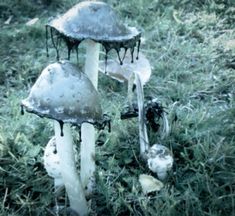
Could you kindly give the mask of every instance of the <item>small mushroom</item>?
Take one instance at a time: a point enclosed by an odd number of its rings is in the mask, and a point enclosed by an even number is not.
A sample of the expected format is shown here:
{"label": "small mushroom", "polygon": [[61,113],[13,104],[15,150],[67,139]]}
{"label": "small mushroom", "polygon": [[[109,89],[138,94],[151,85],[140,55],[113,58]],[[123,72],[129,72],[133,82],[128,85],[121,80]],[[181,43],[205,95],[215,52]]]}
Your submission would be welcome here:
{"label": "small mushroom", "polygon": [[56,138],[54,135],[49,141],[45,148],[44,153],[43,159],[44,163],[44,167],[46,170],[49,176],[53,178],[54,179],[54,183],[55,191],[59,188],[64,185],[61,172],[60,165],[60,160],[57,151],[56,142]]}
{"label": "small mushroom", "polygon": [[45,68],[31,89],[29,96],[26,99],[22,100],[22,107],[26,109],[26,111],[34,113],[41,117],[46,117],[55,120],[54,123],[57,151],[60,159],[60,168],[63,180],[70,202],[70,207],[80,215],[87,215],[88,209],[82,185],[76,169],[75,158],[73,150],[73,140],[70,125],[71,124],[80,126],[83,122],[94,124],[102,122],[102,111],[98,94],[93,85],[86,75],[78,70],[76,66],[66,61],[61,61],[50,65]]}
{"label": "small mushroom", "polygon": [[154,144],[149,150],[147,156],[147,160],[148,166],[150,170],[157,174],[157,175],[160,180],[164,180],[166,177],[168,172],[172,169],[173,163],[173,159],[171,151],[165,146],[164,146],[160,144]]}
{"label": "small mushroom", "polygon": [[[124,48],[124,54],[130,49],[131,57],[132,62],[135,60],[133,54],[136,46],[137,48],[137,59],[139,50],[141,33],[135,28],[124,25],[111,7],[106,3],[98,1],[84,1],[77,4],[61,16],[58,17],[49,22],[46,27],[47,37],[50,29],[51,41],[57,53],[57,59],[59,59],[59,41],[62,40],[66,43],[68,50],[68,59],[70,59],[70,54],[73,49],[78,50],[78,47],[84,39],[86,43],[86,49],[85,72],[96,89],[98,85],[98,68],[100,44],[105,48],[105,61],[107,62],[108,58],[108,54],[113,48],[117,53],[121,65],[125,54],[122,58],[119,51]],[[95,169],[95,164],[93,158],[95,154],[95,135],[94,126],[84,123],[83,124],[81,129],[82,133],[81,153],[87,152],[87,156],[83,157],[84,154],[81,154],[81,180],[84,187],[86,187],[93,178]],[[94,164],[88,168],[90,169],[82,169],[88,164]],[[91,137],[89,140],[85,139],[82,135]]]}

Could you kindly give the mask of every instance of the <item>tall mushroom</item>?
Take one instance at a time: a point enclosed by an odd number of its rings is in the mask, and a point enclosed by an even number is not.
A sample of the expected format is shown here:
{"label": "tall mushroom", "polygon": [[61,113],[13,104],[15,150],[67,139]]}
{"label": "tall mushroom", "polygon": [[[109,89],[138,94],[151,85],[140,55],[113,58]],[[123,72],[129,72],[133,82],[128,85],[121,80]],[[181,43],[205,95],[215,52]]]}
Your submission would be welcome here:
{"label": "tall mushroom", "polygon": [[[95,1],[83,1],[73,7],[64,14],[48,23],[46,27],[47,31],[47,38],[50,29],[51,41],[57,53],[57,59],[59,59],[59,43],[61,39],[66,43],[68,50],[68,59],[70,58],[70,54],[73,49],[77,51],[80,43],[84,40],[86,40],[86,53],[85,72],[96,88],[97,88],[99,51],[99,44],[101,44],[105,51],[105,62],[107,62],[108,54],[112,49],[116,50],[121,65],[127,51],[130,50],[132,63],[134,59],[133,55],[135,47],[137,47],[137,54],[139,49],[141,33],[135,28],[125,26],[110,6],[103,2]],[[81,169],[81,179],[84,187],[87,187],[94,174],[95,168],[95,164],[93,158],[95,154],[95,140],[94,127],[83,123],[82,128],[82,139],[81,150],[82,152],[87,151],[86,157],[81,159],[82,168]],[[120,50],[124,48],[124,56],[120,56]],[[82,169],[87,163],[90,169]]]}
{"label": "tall mushroom", "polygon": [[69,123],[71,124],[80,126],[84,121],[91,124],[102,124],[102,111],[99,99],[98,94],[93,85],[86,75],[78,70],[76,66],[66,61],[61,61],[50,65],[45,68],[31,89],[29,96],[26,99],[22,100],[22,108],[25,108],[29,112],[34,113],[41,117],[46,117],[54,120],[54,124],[57,150],[60,160],[60,169],[65,187],[70,201],[70,207],[80,215],[87,215],[88,211],[87,205],[85,197],[78,173],[77,173],[73,149],[73,139]]}

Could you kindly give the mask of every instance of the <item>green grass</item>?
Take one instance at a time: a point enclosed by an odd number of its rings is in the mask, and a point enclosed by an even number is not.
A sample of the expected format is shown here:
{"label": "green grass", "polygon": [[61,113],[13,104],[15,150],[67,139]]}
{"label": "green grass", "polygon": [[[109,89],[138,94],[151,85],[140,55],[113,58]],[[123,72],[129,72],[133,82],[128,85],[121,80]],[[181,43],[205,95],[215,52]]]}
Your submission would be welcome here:
{"label": "green grass", "polygon": [[[153,68],[151,80],[145,87],[146,96],[156,97],[166,108],[172,129],[170,135],[162,141],[158,133],[150,132],[150,144],[161,143],[172,149],[175,161],[173,171],[165,183],[165,187],[159,192],[152,193],[147,196],[142,193],[138,178],[140,174],[152,174],[139,157],[138,128],[137,119],[125,121],[120,120],[119,114],[126,102],[126,87],[101,75],[99,91],[103,98],[102,102],[105,112],[112,116],[112,133],[100,132],[96,158],[97,164],[97,187],[91,201],[91,215],[119,215],[174,216],[178,215],[199,216],[206,215],[210,216],[235,215],[235,86],[235,77],[234,68],[235,48],[230,42],[235,39],[234,24],[234,14],[235,6],[233,1],[200,0],[194,1],[151,1],[135,0],[125,1],[107,0],[118,12],[128,24],[142,29],[144,40],[141,49],[148,57]],[[44,67],[56,59],[54,50],[49,46],[49,58],[46,57],[44,25],[50,17],[71,7],[77,1],[40,1],[36,4],[29,0],[20,1],[14,0],[0,2],[0,21],[1,25],[0,40],[1,45],[0,54],[1,61],[0,68],[0,203],[0,215],[52,215],[49,209],[54,205],[53,182],[47,175],[42,163],[43,149],[53,133],[53,124],[49,121],[27,113],[21,117],[19,103],[24,98]],[[35,25],[28,27],[24,23],[37,16],[39,20]],[[9,25],[3,23],[11,16],[12,20]],[[84,53],[82,49],[79,55],[81,59]],[[78,137],[76,129],[73,134]]]}

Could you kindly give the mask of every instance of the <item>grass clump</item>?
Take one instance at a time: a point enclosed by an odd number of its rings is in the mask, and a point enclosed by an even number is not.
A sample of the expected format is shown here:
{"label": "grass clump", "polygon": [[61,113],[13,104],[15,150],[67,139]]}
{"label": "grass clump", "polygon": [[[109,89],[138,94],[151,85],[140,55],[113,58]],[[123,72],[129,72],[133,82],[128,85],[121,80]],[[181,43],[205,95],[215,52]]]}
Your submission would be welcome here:
{"label": "grass clump", "polygon": [[[234,66],[235,50],[234,41],[235,35],[233,23],[234,17],[234,1],[181,1],[133,1],[121,2],[114,0],[107,0],[106,2],[113,6],[128,24],[142,29],[144,40],[140,49],[149,57],[153,70],[151,80],[145,87],[145,95],[158,99],[167,111],[171,126],[171,134],[162,140],[157,132],[149,131],[151,144],[158,143],[164,144],[172,149],[175,160],[173,171],[165,183],[165,187],[159,192],[152,193],[147,196],[142,193],[138,178],[140,174],[152,174],[139,158],[138,127],[136,119],[121,121],[119,115],[126,101],[126,87],[104,77],[100,76],[100,87],[99,91],[102,96],[102,104],[105,112],[112,116],[112,133],[102,132],[98,135],[96,162],[97,166],[97,187],[91,201],[91,215],[155,215],[159,216],[190,215],[196,216],[207,215],[235,215],[235,163],[234,139],[235,135],[235,83]],[[19,101],[24,98],[44,67],[55,59],[55,52],[49,48],[50,59],[46,58],[45,39],[45,25],[49,18],[67,10],[76,1],[36,1],[14,1],[4,1],[0,2],[0,22],[2,27],[0,34],[1,47],[0,52],[1,61],[0,70],[0,185],[1,197],[0,215],[53,215],[50,209],[54,206],[53,181],[47,175],[42,165],[43,149],[54,132],[51,122],[28,114],[20,116]],[[25,26],[26,22],[35,17],[39,18],[38,22],[31,26]],[[6,23],[10,16],[13,16],[10,22]]]}

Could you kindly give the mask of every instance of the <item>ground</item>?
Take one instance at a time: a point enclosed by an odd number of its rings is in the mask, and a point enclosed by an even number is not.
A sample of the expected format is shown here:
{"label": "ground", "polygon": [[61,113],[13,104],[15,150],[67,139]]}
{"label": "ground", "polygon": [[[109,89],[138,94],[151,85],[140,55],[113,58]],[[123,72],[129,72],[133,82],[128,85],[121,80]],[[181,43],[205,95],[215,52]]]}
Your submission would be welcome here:
{"label": "ground", "polygon": [[[133,0],[128,1],[106,0],[114,8],[126,24],[137,27],[143,32],[141,50],[149,59],[152,66],[152,75],[150,81],[145,87],[145,95],[155,98],[164,106],[171,126],[171,134],[162,140],[158,133],[149,130],[151,144],[160,143],[170,148],[174,156],[174,166],[161,191],[144,195],[138,181],[139,174],[149,174],[153,176],[139,156],[139,144],[137,119],[122,121],[119,114],[126,103],[126,84],[120,84],[102,75],[99,78],[99,92],[102,97],[103,108],[112,118],[112,132],[99,132],[96,151],[96,160],[97,170],[96,175],[97,187],[90,203],[91,215],[148,215],[161,216],[188,215],[192,216],[211,215],[235,215],[235,150],[234,146],[235,130],[235,14],[235,6],[233,0],[199,0],[193,1]],[[0,188],[1,203],[0,215],[53,215],[51,209],[54,205],[53,188],[53,181],[47,174],[43,166],[42,159],[44,148],[53,133],[53,125],[50,120],[42,119],[31,114],[21,115],[19,103],[27,94],[42,70],[50,63],[56,61],[56,56],[51,44],[49,44],[49,57],[47,57],[45,42],[45,25],[50,18],[64,12],[77,2],[73,0],[52,1],[44,0],[3,0],[0,4],[0,21],[1,25],[0,40],[1,44],[0,55],[1,62],[0,67]],[[82,69],[84,53],[83,46],[79,51],[79,65]],[[75,142],[79,150],[79,138],[76,128],[74,128]],[[35,24],[25,25],[34,18],[39,18]],[[72,61],[76,62],[76,55],[73,54]]]}

